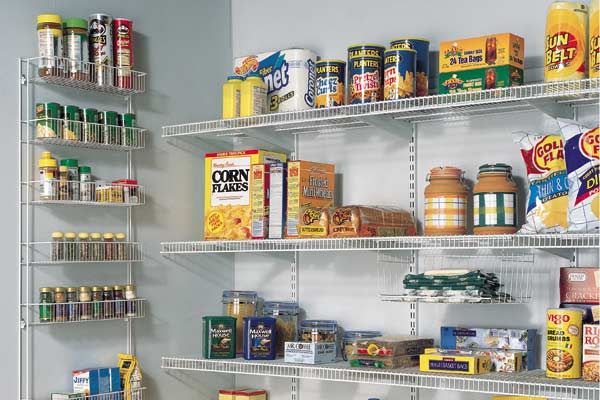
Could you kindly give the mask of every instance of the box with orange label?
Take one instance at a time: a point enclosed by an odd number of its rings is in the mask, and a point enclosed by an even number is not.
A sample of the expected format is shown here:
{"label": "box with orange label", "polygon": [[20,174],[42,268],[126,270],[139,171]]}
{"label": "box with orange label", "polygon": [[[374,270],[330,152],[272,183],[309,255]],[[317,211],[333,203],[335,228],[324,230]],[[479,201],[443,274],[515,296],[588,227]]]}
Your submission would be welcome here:
{"label": "box with orange label", "polygon": [[285,154],[261,150],[243,150],[217,153],[210,153],[205,155],[205,190],[204,235],[206,240],[224,240],[229,239],[242,240],[251,238],[251,224],[252,212],[250,191],[251,187],[251,177],[250,170],[252,164],[269,164],[273,162],[285,162],[287,158]]}
{"label": "box with orange label", "polygon": [[299,237],[327,237],[329,221],[328,214],[328,209],[334,206],[335,170],[335,166],[331,164],[319,163],[307,161],[292,161],[288,163],[286,237],[292,238]]}

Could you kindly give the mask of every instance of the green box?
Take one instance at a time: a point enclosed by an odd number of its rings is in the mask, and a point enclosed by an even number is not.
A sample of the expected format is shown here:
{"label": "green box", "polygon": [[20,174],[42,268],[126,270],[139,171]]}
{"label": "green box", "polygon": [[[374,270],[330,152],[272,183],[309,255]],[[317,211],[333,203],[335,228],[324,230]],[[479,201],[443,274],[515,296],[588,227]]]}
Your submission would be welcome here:
{"label": "green box", "polygon": [[[515,86],[523,85],[523,69],[508,65],[492,67],[470,70],[440,73],[439,78],[438,93],[441,94],[457,93]],[[489,81],[486,86],[486,76],[490,76]],[[496,79],[490,79],[493,75]]]}
{"label": "green box", "polygon": [[224,316],[205,316],[203,319],[203,355],[205,359],[232,359],[236,357],[236,318]]}

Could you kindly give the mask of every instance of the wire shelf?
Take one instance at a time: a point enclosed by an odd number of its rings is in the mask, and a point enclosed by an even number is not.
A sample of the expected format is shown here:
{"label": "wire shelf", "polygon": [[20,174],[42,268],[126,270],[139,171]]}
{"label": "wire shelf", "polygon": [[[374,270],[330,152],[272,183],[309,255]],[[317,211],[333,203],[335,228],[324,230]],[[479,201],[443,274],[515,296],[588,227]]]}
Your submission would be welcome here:
{"label": "wire shelf", "polygon": [[30,192],[30,204],[39,205],[49,204],[68,205],[104,206],[113,207],[128,207],[141,205],[145,204],[145,188],[140,185],[134,185],[99,181],[89,182],[54,180],[48,181],[40,181],[24,182],[23,184]]}
{"label": "wire shelf", "polygon": [[[141,262],[143,261],[141,244],[136,242],[117,242],[91,241],[87,242],[73,241],[59,241],[55,242],[42,242],[22,243],[22,246],[31,248],[29,264],[34,265],[72,264],[79,263],[114,263]],[[22,259],[22,265],[27,265],[26,261]]]}
{"label": "wire shelf", "polygon": [[[23,124],[28,124],[33,127],[32,132],[33,136],[28,143],[50,145],[97,149],[115,151],[128,151],[142,149],[145,147],[145,139],[146,129],[135,127],[127,127],[111,125],[106,125],[99,123],[66,120],[59,118],[38,118],[36,119],[22,121]],[[24,139],[22,143],[27,143]]]}
{"label": "wire shelf", "polygon": [[[75,400],[139,400],[143,400],[143,394],[146,388],[142,387],[140,388],[133,388],[127,391],[122,391],[112,392],[94,395],[87,395],[83,393],[68,393],[70,399]],[[67,395],[67,393],[63,394]]]}
{"label": "wire shelf", "polygon": [[250,252],[343,251],[378,250],[409,250],[442,249],[553,249],[596,248],[600,247],[600,234],[545,234],[543,235],[503,235],[425,236],[350,238],[300,239],[272,239],[264,240],[165,242],[161,243],[161,254],[185,254]]}
{"label": "wire shelf", "polygon": [[125,320],[145,317],[145,307],[146,299],[140,298],[126,300],[110,300],[83,302],[49,303],[35,303],[23,304],[22,307],[29,307],[33,312],[33,318],[29,325],[44,325],[87,322],[114,320]]}
{"label": "wire shelf", "polygon": [[240,359],[232,360],[211,360],[186,358],[162,357],[162,369],[200,371],[293,378],[299,378],[330,381],[378,384],[416,388],[435,389],[491,394],[543,396],[559,400],[600,400],[600,388],[597,383],[580,380],[559,380],[546,378],[544,371],[539,370],[516,373],[492,373],[476,376],[424,373],[415,368],[389,370],[385,371],[363,368],[351,368],[344,362],[314,366],[310,365],[290,364],[279,361],[244,361]]}
{"label": "wire shelf", "polygon": [[453,119],[501,113],[532,110],[550,104],[564,103],[581,105],[597,104],[600,93],[600,79],[589,79],[535,84],[453,94],[436,95],[373,103],[260,115],[249,117],[164,126],[161,133],[164,138],[187,136],[197,136],[203,138],[225,136],[239,134],[258,128],[267,128],[279,133],[297,134],[302,133],[329,132],[336,130],[386,124],[391,120],[402,120],[412,122],[422,122]]}
{"label": "wire shelf", "polygon": [[132,70],[127,71],[122,68],[86,62],[79,62],[59,57],[36,57],[23,60],[32,67],[34,76],[31,81],[60,86],[124,96],[128,96],[145,92],[146,73]]}

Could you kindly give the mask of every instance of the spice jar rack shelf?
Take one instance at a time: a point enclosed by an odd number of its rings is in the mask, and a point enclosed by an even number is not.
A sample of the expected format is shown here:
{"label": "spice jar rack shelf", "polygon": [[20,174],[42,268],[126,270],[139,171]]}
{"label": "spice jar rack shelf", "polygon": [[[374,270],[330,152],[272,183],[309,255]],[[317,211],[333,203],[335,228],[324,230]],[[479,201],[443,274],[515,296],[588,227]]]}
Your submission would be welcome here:
{"label": "spice jar rack shelf", "polygon": [[143,400],[143,395],[146,389],[145,387],[124,391],[112,392],[94,395],[87,395],[75,393],[69,393],[70,397],[68,398],[75,400]]}
{"label": "spice jar rack shelf", "polygon": [[586,79],[580,80],[535,84],[453,94],[436,95],[381,102],[269,114],[240,118],[216,120],[166,126],[162,128],[162,138],[195,137],[203,139],[227,139],[232,136],[251,135],[259,129],[276,135],[310,133],[328,133],[334,131],[373,126],[378,127],[389,127],[390,122],[425,122],[461,119],[493,114],[529,111],[538,109],[550,113],[561,105],[590,105],[597,104],[600,96],[600,79]]}
{"label": "spice jar rack shelf", "polygon": [[[53,181],[41,181],[23,182],[22,185],[30,190],[29,197],[29,204],[36,205],[58,204],[59,205],[79,205],[109,207],[129,207],[143,205],[145,204],[145,190],[144,186],[123,184],[100,181],[88,182],[55,180]],[[72,199],[79,196],[79,200]],[[73,193],[78,193],[75,197]]]}
{"label": "spice jar rack shelf", "polygon": [[291,364],[280,361],[246,361],[241,359],[229,360],[212,360],[191,358],[163,357],[161,368],[169,370],[204,371],[231,374],[239,374],[289,378],[299,378],[326,381],[364,383],[417,388],[458,391],[491,394],[542,396],[558,400],[600,400],[600,388],[597,383],[580,380],[560,380],[545,378],[545,371],[539,370],[516,373],[493,373],[473,376],[425,373],[414,368],[387,370],[379,370],[360,368],[349,368],[346,362],[318,365]]}
{"label": "spice jar rack shelf", "polygon": [[[22,266],[27,264],[34,265],[69,264],[94,263],[92,264],[105,263],[131,263],[143,261],[141,244],[136,242],[114,242],[110,243],[102,242],[89,242],[83,243],[75,241],[76,242],[41,242],[23,243],[22,246],[31,248],[32,252],[29,260],[22,261]],[[88,256],[85,255],[87,251]]]}
{"label": "spice jar rack shelf", "polygon": [[[106,65],[99,66],[94,63],[86,62],[76,62],[79,71],[78,76],[72,77],[69,71],[72,61],[66,58],[56,57],[36,57],[23,60],[31,68],[30,81],[37,83],[42,83],[78,89],[105,93],[122,96],[129,96],[145,92],[146,73],[131,70],[129,82],[121,87],[115,84],[117,73],[120,68]],[[53,65],[46,74],[38,73],[38,71],[42,65]]]}

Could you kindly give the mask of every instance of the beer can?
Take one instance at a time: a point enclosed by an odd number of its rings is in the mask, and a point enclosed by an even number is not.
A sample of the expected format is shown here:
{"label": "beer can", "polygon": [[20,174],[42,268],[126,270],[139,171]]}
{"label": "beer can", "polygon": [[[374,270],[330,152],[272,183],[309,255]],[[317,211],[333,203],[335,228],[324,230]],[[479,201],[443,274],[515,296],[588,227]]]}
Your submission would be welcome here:
{"label": "beer can", "polygon": [[415,80],[417,52],[412,49],[400,49],[396,50],[387,50],[384,54],[384,72],[383,76],[384,86],[384,100],[395,100],[415,96],[416,88],[416,78]]}
{"label": "beer can", "polygon": [[589,22],[589,78],[600,78],[600,0],[591,0],[590,4],[589,15],[590,15]]}
{"label": "beer can", "polygon": [[583,314],[582,310],[573,308],[565,308],[561,309],[549,309],[547,312],[546,345],[546,376],[550,378],[567,379],[576,379],[581,377],[582,343],[582,324]]}
{"label": "beer can", "polygon": [[123,18],[115,18],[112,23],[112,30],[114,43],[113,46],[113,52],[114,64],[116,68],[116,83],[118,87],[125,88],[132,88],[131,74],[131,70],[134,64],[133,39],[133,24],[132,20]]}
{"label": "beer can", "polygon": [[348,96],[350,104],[357,104],[370,103],[382,100],[383,96],[382,78],[383,72],[383,56],[385,48],[382,46],[371,44],[360,44],[348,47],[348,82],[349,92]]}
{"label": "beer can", "polygon": [[345,78],[346,62],[339,60],[321,60],[316,63],[316,108],[321,108],[344,105],[345,103]]}
{"label": "beer can", "polygon": [[402,49],[412,49],[416,51],[416,96],[419,97],[428,95],[429,88],[428,84],[429,74],[429,41],[425,39],[413,38],[402,38],[393,40],[390,44],[390,48],[393,50]]}
{"label": "beer can", "polygon": [[556,1],[551,4],[547,15],[545,39],[545,49],[544,76],[546,82],[572,80],[585,79],[587,71],[586,59],[588,51],[587,38],[588,11],[586,5],[581,3],[562,1]]}
{"label": "beer can", "polygon": [[[95,82],[100,85],[112,86],[113,82],[112,75],[113,54],[112,49],[112,33],[111,29],[112,19],[111,15],[96,13],[89,16],[88,21],[89,43],[90,53],[89,58],[90,62],[95,64]],[[94,80],[94,76],[90,79]]]}

